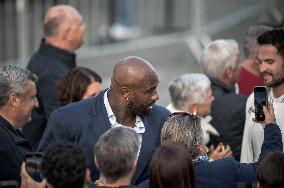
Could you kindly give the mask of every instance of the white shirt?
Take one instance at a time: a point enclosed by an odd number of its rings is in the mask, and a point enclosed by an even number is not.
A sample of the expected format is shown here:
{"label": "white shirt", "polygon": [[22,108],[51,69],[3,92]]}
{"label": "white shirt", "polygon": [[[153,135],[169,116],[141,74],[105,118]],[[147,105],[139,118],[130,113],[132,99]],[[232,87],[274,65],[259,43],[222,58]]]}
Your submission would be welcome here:
{"label": "white shirt", "polygon": [[[253,92],[249,97],[246,104],[246,119],[244,129],[243,139],[242,143],[241,160],[242,163],[249,163],[256,162],[261,152],[261,148],[264,138],[264,131],[262,125],[258,123],[253,122],[252,120],[255,116],[253,112],[252,114],[252,110],[254,107],[254,97]],[[279,127],[281,131],[282,135],[282,140],[284,140],[284,94],[278,98],[274,98],[273,95],[272,90],[270,90],[268,96],[268,101],[272,102],[276,119],[277,124]]]}
{"label": "white shirt", "polygon": [[[105,105],[109,120],[112,128],[117,127],[124,126],[124,125],[117,123],[116,118],[111,108],[107,97],[107,92],[109,91],[106,91],[104,95],[104,105]],[[141,117],[140,116],[136,116],[136,120],[135,125],[132,129],[138,133],[139,135],[139,139],[141,145],[142,142],[142,135],[145,131],[145,127]]]}

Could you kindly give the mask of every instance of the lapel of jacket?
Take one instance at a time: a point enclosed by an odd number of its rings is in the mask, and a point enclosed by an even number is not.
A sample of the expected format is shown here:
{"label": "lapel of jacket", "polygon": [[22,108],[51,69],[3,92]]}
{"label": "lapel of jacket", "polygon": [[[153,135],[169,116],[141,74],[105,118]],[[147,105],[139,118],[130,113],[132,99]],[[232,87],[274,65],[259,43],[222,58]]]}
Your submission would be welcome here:
{"label": "lapel of jacket", "polygon": [[[146,167],[148,166],[155,148],[157,147],[157,142],[159,135],[153,127],[154,126],[155,126],[155,122],[149,116],[142,119],[145,127],[145,131],[142,136],[142,142],[137,164],[136,171],[132,180],[132,182],[136,183],[139,178]],[[158,125],[156,125],[156,126],[160,126]]]}
{"label": "lapel of jacket", "polygon": [[110,124],[106,109],[104,103],[104,95],[106,90],[104,90],[96,97],[96,101],[93,106],[91,113],[92,119],[93,119],[91,122],[96,129],[95,134],[97,138],[97,139],[109,129],[111,128],[111,124]]}

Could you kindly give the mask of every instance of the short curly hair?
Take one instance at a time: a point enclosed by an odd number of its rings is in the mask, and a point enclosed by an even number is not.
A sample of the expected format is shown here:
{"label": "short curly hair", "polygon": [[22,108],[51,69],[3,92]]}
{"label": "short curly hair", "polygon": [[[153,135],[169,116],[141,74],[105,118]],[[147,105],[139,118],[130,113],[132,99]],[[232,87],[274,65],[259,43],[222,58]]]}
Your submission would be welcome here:
{"label": "short curly hair", "polygon": [[44,176],[50,184],[57,188],[83,188],[85,181],[85,175],[87,167],[87,158],[86,151],[77,144],[76,143],[62,142],[63,143],[58,143],[50,146],[44,155],[41,167],[41,170]]}
{"label": "short curly hair", "polygon": [[193,159],[194,159],[200,155],[199,146],[204,143],[203,142],[203,132],[200,123],[200,118],[190,113],[184,112],[177,112],[170,114],[163,126],[161,132],[161,143],[168,142],[172,142],[177,143],[183,145],[190,154]]}

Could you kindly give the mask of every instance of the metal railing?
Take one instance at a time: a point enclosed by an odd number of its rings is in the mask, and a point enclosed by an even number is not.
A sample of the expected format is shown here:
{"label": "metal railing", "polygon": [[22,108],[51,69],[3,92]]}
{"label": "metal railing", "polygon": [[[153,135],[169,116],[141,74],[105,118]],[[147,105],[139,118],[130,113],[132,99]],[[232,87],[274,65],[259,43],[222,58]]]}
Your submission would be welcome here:
{"label": "metal railing", "polygon": [[[261,15],[270,10],[272,15],[278,22],[282,21],[282,13],[277,8],[278,6],[267,0],[189,0],[137,0],[137,8],[136,12],[137,18],[137,24],[143,31],[140,38],[147,38],[149,41],[138,40],[144,48],[150,45],[156,45],[163,44],[163,39],[167,42],[177,40],[184,40],[188,41],[188,45],[197,58],[199,49],[206,41],[210,40],[210,35],[237,24],[241,21],[257,15]],[[37,49],[42,37],[42,17],[47,8],[56,4],[69,4],[74,6],[80,11],[83,16],[87,26],[84,48],[78,52],[83,56],[94,55],[89,52],[108,42],[105,38],[106,33],[103,29],[107,28],[111,25],[113,6],[114,0],[0,0],[0,62],[17,62],[21,64],[25,64],[33,52]],[[153,36],[176,32],[183,33],[179,35],[165,35],[165,37],[158,37],[155,44],[149,40],[154,40]],[[281,3],[281,0],[275,0],[274,3]],[[171,36],[171,39],[166,37]]]}

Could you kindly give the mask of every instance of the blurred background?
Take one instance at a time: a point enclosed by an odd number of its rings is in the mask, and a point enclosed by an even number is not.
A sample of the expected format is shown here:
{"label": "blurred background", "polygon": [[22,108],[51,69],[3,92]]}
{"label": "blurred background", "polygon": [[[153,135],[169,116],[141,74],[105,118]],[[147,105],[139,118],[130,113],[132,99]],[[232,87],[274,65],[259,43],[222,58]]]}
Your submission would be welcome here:
{"label": "blurred background", "polygon": [[0,0],[0,64],[15,63],[25,66],[33,52],[37,50],[42,37],[42,20],[44,12],[51,6],[57,4],[70,4],[77,8],[83,16],[87,27],[84,45],[77,51],[78,59],[78,65],[93,69],[103,77],[103,84],[104,88],[108,87],[114,64],[124,57],[134,55],[146,59],[156,67],[160,81],[158,88],[160,99],[158,103],[164,106],[169,103],[168,84],[174,78],[185,73],[200,72],[199,57],[203,48],[209,41],[222,38],[226,39],[231,38],[236,40],[240,45],[241,51],[243,41],[249,26],[257,24],[263,24],[276,27],[281,27],[283,22],[284,0]]}

